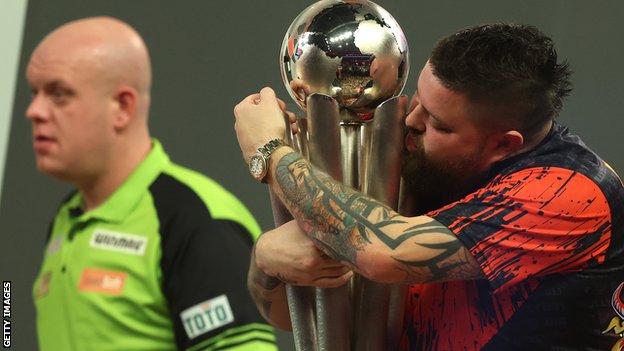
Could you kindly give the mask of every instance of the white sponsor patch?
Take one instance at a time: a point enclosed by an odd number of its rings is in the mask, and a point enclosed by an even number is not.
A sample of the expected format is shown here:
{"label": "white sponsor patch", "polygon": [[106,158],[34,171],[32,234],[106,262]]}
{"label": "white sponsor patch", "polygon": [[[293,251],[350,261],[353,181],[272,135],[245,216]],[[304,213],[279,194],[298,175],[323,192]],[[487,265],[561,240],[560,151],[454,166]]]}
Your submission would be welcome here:
{"label": "white sponsor patch", "polygon": [[181,312],[180,317],[183,323],[187,336],[191,339],[234,321],[234,318],[227,296],[224,294],[193,306]]}
{"label": "white sponsor patch", "polygon": [[93,233],[90,242],[90,246],[95,248],[115,251],[137,255],[141,256],[144,255],[147,243],[147,238],[138,235],[115,232],[100,229],[96,229]]}

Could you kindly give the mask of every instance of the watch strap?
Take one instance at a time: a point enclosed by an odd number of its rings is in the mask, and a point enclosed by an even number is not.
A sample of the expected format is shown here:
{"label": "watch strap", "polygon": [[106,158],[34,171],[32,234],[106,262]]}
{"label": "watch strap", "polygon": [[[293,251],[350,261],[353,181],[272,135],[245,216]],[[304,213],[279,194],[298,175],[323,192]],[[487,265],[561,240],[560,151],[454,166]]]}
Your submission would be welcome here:
{"label": "watch strap", "polygon": [[264,145],[262,147],[258,148],[258,152],[259,152],[264,156],[267,161],[267,165],[270,157],[273,152],[278,148],[282,146],[287,146],[286,142],[282,139],[272,139]]}

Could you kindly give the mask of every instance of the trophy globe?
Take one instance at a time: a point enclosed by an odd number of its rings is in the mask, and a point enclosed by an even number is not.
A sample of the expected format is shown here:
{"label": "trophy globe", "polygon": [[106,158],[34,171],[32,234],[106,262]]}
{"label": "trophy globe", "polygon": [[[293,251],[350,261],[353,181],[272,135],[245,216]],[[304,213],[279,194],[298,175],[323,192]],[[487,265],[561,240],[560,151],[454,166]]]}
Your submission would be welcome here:
{"label": "trophy globe", "polygon": [[357,119],[365,120],[371,117],[374,110],[384,101],[400,94],[406,82],[409,70],[409,52],[406,37],[396,21],[385,9],[370,1],[364,0],[350,1],[324,0],[315,3],[299,14],[291,24],[285,36],[281,47],[280,62],[282,77],[287,90],[298,105],[305,110],[307,96],[316,93],[324,94],[335,99],[340,107],[353,112]]}

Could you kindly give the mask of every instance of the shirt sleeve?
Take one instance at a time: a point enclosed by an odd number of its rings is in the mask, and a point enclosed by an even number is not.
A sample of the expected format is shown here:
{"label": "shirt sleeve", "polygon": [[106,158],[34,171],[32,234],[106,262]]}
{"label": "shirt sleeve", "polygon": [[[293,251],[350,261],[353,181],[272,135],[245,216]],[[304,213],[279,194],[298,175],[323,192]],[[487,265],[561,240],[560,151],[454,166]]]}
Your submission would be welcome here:
{"label": "shirt sleeve", "polygon": [[250,296],[246,286],[246,280],[252,242],[250,234],[243,226],[234,221],[211,218],[207,210],[203,213],[188,211],[179,211],[164,224],[161,267],[163,275],[163,292],[168,301],[177,346],[181,350],[276,350],[273,328],[264,322]]}
{"label": "shirt sleeve", "polygon": [[531,278],[557,273],[576,271],[604,261],[609,244],[611,231],[611,217],[607,200],[597,184],[582,174],[564,168],[548,167],[526,169],[496,178],[486,186],[458,201],[427,214],[448,227],[469,250],[479,263],[486,278],[495,290]]}

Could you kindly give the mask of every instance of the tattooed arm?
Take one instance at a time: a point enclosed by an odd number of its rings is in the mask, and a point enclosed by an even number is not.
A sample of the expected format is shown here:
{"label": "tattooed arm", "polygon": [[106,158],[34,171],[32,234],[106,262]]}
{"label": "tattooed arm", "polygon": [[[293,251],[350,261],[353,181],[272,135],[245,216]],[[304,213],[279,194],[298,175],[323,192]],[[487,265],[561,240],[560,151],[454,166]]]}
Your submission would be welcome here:
{"label": "tattooed arm", "polygon": [[304,231],[330,256],[348,264],[365,277],[378,282],[393,283],[427,282],[482,278],[482,272],[476,260],[449,229],[432,218],[426,216],[406,217],[400,215],[388,207],[334,180],[314,167],[289,147],[280,147],[271,157],[269,179],[271,187],[298,220]]}

